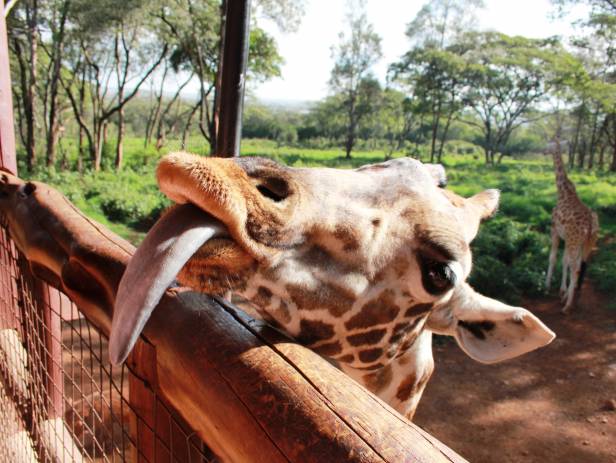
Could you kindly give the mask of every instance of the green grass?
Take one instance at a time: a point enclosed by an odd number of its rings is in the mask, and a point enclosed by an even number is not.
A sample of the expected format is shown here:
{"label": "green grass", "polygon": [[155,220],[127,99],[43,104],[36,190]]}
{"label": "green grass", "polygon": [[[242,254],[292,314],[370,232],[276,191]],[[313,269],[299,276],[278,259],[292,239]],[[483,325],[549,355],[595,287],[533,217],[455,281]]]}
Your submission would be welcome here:
{"label": "green grass", "polygon": [[[443,160],[449,178],[449,188],[462,195],[469,196],[487,188],[498,188],[502,192],[500,209],[496,217],[482,225],[480,232],[473,244],[474,266],[470,282],[484,293],[514,303],[526,297],[542,294],[548,258],[551,210],[557,198],[551,159],[540,157],[519,160],[505,159],[502,164],[490,167],[472,149],[456,150],[473,154],[447,154]],[[56,172],[52,170],[39,170],[31,176],[55,186],[88,215],[131,241],[138,243],[169,202],[158,190],[154,176],[156,163],[162,154],[183,149],[179,141],[170,141],[160,154],[152,146],[145,148],[142,140],[129,138],[125,145],[125,168],[117,174],[107,164],[100,173]],[[582,200],[599,214],[602,244],[589,266],[589,275],[600,290],[616,296],[616,174],[572,171],[570,175]],[[384,160],[385,153],[379,150],[354,152],[352,159],[345,159],[343,149],[307,149],[283,146],[267,140],[243,140],[242,155],[267,157],[294,167],[323,166],[341,168],[351,168]],[[193,137],[187,142],[186,150],[206,155],[208,147],[201,137]],[[74,147],[66,145],[70,166],[75,162]]]}

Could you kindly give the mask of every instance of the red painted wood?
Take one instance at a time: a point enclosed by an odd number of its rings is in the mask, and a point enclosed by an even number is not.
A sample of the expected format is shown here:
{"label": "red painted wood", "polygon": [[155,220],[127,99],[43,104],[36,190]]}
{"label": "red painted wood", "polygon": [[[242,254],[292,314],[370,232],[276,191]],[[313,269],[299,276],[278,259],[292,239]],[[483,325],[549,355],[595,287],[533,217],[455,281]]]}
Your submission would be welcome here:
{"label": "red painted wood", "polygon": [[17,174],[13,112],[10,72],[6,25],[4,16],[0,11],[0,166],[14,174]]}

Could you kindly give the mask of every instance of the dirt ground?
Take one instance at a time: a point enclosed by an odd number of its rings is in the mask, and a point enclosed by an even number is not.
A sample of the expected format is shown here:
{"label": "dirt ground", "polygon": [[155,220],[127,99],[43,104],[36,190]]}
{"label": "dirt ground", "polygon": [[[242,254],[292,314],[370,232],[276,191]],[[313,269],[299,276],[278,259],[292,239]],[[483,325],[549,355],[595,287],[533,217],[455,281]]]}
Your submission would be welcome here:
{"label": "dirt ground", "polygon": [[452,340],[441,341],[434,349],[436,369],[420,404],[414,421],[472,462],[524,462],[593,463],[616,462],[616,413],[607,402],[616,399],[616,310],[607,308],[607,298],[595,292],[589,284],[584,285],[577,310],[571,316],[562,316],[557,298],[528,302],[524,305],[540,317],[558,335],[551,345],[516,359],[495,365],[482,365],[468,358]]}

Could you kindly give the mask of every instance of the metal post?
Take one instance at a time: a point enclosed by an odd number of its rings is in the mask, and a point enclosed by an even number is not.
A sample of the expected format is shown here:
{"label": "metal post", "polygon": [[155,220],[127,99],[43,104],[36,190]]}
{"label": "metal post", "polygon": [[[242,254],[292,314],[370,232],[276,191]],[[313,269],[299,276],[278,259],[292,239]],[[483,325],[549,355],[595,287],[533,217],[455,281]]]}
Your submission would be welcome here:
{"label": "metal post", "polygon": [[220,113],[217,135],[216,152],[218,156],[228,157],[239,156],[242,122],[242,114],[246,77],[247,62],[249,46],[250,8],[250,0],[226,0],[225,21],[223,44],[223,56],[221,64]]}
{"label": "metal post", "polygon": [[0,166],[16,175],[17,170],[15,150],[15,142],[12,101],[8,46],[6,25],[2,7],[0,10]]}

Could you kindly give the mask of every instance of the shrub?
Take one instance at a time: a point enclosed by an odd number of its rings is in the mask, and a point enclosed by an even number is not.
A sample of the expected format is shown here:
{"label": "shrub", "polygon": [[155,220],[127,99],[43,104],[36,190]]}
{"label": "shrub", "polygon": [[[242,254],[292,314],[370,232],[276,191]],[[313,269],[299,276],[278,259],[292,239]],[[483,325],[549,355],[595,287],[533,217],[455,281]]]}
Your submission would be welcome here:
{"label": "shrub", "polygon": [[499,217],[482,225],[480,232],[472,246],[474,254],[474,267],[469,280],[471,284],[484,294],[502,299],[514,304],[519,302],[522,297],[537,296],[544,290],[545,271],[547,264],[549,240],[546,234],[536,232],[526,225],[505,217]]}

